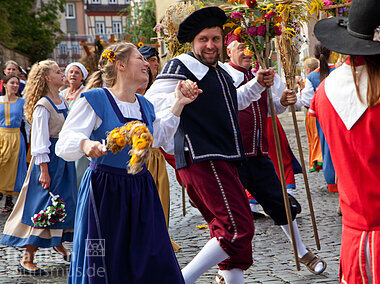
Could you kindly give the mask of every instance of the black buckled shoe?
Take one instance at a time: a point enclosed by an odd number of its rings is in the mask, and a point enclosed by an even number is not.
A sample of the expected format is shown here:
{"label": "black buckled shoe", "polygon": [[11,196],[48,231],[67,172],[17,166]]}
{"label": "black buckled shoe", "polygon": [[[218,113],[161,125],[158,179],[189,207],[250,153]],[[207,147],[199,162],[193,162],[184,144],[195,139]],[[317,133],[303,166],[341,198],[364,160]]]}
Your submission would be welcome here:
{"label": "black buckled shoe", "polygon": [[264,218],[266,217],[266,215],[259,212],[252,211],[253,219],[256,219],[254,220]]}
{"label": "black buckled shoe", "polygon": [[17,271],[20,273],[24,275],[41,276],[47,275],[48,273],[44,270],[40,268],[39,268],[36,270],[32,270],[25,268],[20,262],[17,268]]}
{"label": "black buckled shoe", "polygon": [[302,212],[302,208],[300,204],[292,195],[288,193],[288,195],[290,203],[291,206],[295,206],[297,209],[297,214],[300,214]]}

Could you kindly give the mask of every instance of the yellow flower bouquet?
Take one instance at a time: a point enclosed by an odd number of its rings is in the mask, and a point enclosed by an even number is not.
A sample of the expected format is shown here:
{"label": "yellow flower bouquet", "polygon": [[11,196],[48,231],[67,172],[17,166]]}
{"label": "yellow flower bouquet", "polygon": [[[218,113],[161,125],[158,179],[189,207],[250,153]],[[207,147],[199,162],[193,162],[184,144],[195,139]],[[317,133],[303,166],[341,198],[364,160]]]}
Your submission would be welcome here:
{"label": "yellow flower bouquet", "polygon": [[107,141],[106,148],[115,154],[120,151],[123,150],[126,145],[131,145],[131,150],[129,151],[130,159],[127,168],[128,173],[135,174],[141,171],[141,167],[144,163],[149,157],[151,148],[153,143],[153,136],[149,131],[145,124],[139,121],[131,121],[123,126],[113,129],[111,132],[107,133]]}

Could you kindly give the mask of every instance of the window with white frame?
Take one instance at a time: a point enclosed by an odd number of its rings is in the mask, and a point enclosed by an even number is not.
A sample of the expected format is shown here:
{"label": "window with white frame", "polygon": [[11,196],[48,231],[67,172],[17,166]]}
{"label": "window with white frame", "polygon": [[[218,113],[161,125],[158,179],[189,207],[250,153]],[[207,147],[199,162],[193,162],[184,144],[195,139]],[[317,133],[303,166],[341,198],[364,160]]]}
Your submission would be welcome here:
{"label": "window with white frame", "polygon": [[125,0],[125,4],[130,4],[130,0]]}
{"label": "window with white frame", "polygon": [[80,54],[80,46],[78,45],[72,45],[71,50],[72,48],[72,54]]}
{"label": "window with white frame", "polygon": [[94,4],[101,4],[101,0],[92,0],[91,3]]}
{"label": "window with white frame", "polygon": [[118,4],[118,0],[109,0],[109,4]]}
{"label": "window with white frame", "polygon": [[122,32],[122,23],[119,21],[113,21],[112,24],[112,33],[117,34],[121,34]]}
{"label": "window with white frame", "polygon": [[95,24],[95,33],[96,35],[100,35],[105,34],[105,23],[100,21],[96,21]]}
{"label": "window with white frame", "polygon": [[66,8],[65,15],[66,19],[74,19],[75,17],[75,3],[68,3],[66,4]]}
{"label": "window with white frame", "polygon": [[62,43],[60,44],[59,45],[59,53],[62,54],[66,54],[64,55],[68,54],[67,44],[63,43]]}

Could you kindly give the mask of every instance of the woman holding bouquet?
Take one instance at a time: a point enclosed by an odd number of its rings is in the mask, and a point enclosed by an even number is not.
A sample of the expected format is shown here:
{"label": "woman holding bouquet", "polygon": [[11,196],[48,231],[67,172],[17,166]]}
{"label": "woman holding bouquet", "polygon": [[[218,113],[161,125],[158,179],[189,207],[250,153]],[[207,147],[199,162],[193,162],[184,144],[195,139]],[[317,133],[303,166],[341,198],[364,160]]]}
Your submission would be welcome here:
{"label": "woman holding bouquet", "polygon": [[[14,209],[5,225],[1,243],[10,246],[27,248],[17,270],[23,274],[38,275],[43,275],[47,273],[34,264],[34,255],[39,247],[45,248],[52,247],[58,252],[63,255],[65,260],[69,260],[69,254],[61,243],[65,241],[72,241],[77,192],[76,185],[75,166],[73,162],[67,162],[55,155],[55,145],[60,131],[67,115],[68,108],[67,104],[59,95],[59,89],[63,83],[63,76],[57,63],[51,60],[45,60],[33,65],[25,90],[27,96],[24,108],[26,117],[32,125],[31,140],[31,153],[33,157],[28,170],[27,176]],[[51,205],[51,197],[49,192],[55,195],[59,195],[66,203],[66,210],[67,215],[64,221],[49,225],[41,223],[35,224],[32,219],[37,214]],[[50,221],[56,216],[49,216]]]}
{"label": "woman holding bouquet", "polygon": [[[88,92],[84,92],[70,113],[60,135],[57,146],[57,154],[67,160],[75,160],[85,154],[93,159],[85,173],[80,186],[76,216],[73,255],[68,283],[183,283],[183,278],[168,236],[165,219],[154,180],[145,166],[136,174],[127,174],[126,165],[130,159],[129,152],[130,148],[126,147],[116,154],[106,152],[101,142],[110,131],[132,120],[139,120],[145,123],[154,138],[153,147],[159,147],[172,138],[178,126],[183,107],[194,100],[200,91],[193,82],[187,81],[178,84],[175,99],[170,110],[155,114],[153,105],[141,95],[136,95],[136,90],[147,82],[149,65],[133,44],[120,43],[109,46],[103,53],[98,64],[99,70],[92,74],[87,85]],[[101,89],[104,83],[107,87]]]}

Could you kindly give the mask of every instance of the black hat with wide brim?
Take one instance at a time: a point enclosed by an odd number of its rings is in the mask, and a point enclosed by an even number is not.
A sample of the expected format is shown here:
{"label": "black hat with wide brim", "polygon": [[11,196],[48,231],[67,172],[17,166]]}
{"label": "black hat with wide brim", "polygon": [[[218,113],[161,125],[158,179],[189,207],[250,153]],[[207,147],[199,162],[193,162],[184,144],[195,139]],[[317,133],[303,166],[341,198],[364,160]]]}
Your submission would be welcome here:
{"label": "black hat with wide brim", "polygon": [[353,0],[350,9],[348,17],[335,17],[321,20],[317,22],[314,28],[314,33],[316,37],[326,48],[339,53],[349,55],[373,55],[380,54],[380,41],[373,39],[378,37],[380,22],[380,0]]}
{"label": "black hat with wide brim", "polygon": [[179,26],[177,37],[179,42],[182,44],[188,42],[192,42],[196,35],[206,28],[219,27],[223,28],[224,23],[226,22],[228,18],[223,10],[218,7],[214,6],[212,7],[208,7],[200,9],[194,12],[187,17]]}

